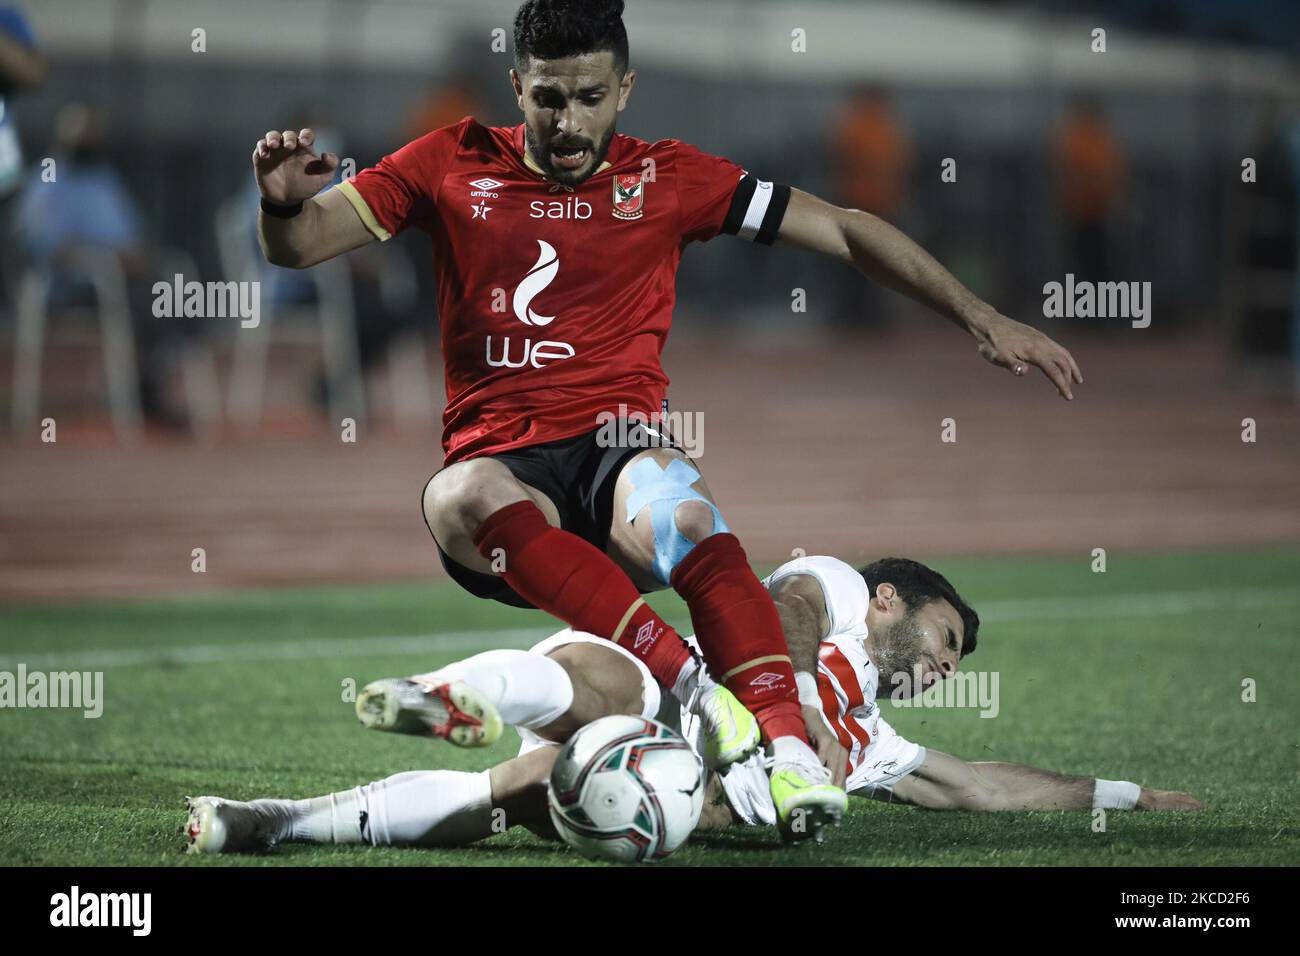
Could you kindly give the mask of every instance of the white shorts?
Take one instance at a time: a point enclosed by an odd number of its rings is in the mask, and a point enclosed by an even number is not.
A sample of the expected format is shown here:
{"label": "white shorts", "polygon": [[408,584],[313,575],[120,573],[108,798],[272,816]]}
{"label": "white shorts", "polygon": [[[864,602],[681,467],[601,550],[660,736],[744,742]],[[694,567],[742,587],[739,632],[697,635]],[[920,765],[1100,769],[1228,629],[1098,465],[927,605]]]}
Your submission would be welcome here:
{"label": "white shorts", "polygon": [[[898,780],[917,769],[925,760],[926,752],[924,748],[903,738],[882,718],[876,720],[875,735],[846,781],[846,790],[852,795],[869,796],[878,791],[888,792]],[[764,754],[760,751],[744,761],[732,766],[719,776],[727,800],[741,821],[748,825],[776,825],[776,811],[770,795],[769,780]],[[702,737],[696,718],[682,710],[682,724],[687,738],[700,753]]]}
{"label": "white shorts", "polygon": [[[575,632],[569,627],[528,648],[528,653],[546,656],[556,649],[569,644],[586,643],[598,645],[623,656],[636,666],[640,675],[642,685],[643,707],[641,716],[652,719],[658,715],[661,705],[661,695],[660,686],[642,661],[619,645],[609,641],[584,632]],[[559,743],[541,738],[529,728],[516,727],[521,739],[520,756],[543,747],[560,745]]]}

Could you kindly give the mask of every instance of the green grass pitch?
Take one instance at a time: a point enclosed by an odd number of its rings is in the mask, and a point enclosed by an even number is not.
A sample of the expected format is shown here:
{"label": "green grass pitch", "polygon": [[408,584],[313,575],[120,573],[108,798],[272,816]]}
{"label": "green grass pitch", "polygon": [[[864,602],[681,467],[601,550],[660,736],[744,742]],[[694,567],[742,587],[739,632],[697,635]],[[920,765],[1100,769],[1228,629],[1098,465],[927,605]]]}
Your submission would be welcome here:
{"label": "green grass pitch", "polygon": [[[1000,673],[1000,714],[987,720],[974,709],[895,709],[885,700],[884,713],[906,737],[968,759],[1007,760],[1191,791],[1208,803],[1202,814],[1109,814],[1105,832],[1094,832],[1091,813],[936,813],[854,799],[844,825],[821,847],[784,850],[773,828],[740,829],[698,837],[663,865],[785,864],[1296,865],[1300,856],[1300,550],[1109,556],[1106,574],[1091,573],[1089,557],[934,561],[986,618],[978,651],[963,667]],[[489,750],[473,752],[361,730],[344,698],[344,683],[422,671],[491,646],[523,647],[554,629],[546,617],[475,600],[448,584],[239,592],[199,598],[0,610],[0,670],[103,670],[105,707],[99,720],[60,710],[0,710],[0,865],[579,865],[580,857],[522,831],[509,831],[472,848],[441,850],[285,846],[268,855],[198,859],[181,855],[182,795],[213,793],[239,798],[316,795],[418,767],[482,769],[513,754],[514,733]],[[686,625],[683,606],[669,593],[652,602],[675,623]],[[1256,701],[1243,702],[1243,680],[1254,680]]]}

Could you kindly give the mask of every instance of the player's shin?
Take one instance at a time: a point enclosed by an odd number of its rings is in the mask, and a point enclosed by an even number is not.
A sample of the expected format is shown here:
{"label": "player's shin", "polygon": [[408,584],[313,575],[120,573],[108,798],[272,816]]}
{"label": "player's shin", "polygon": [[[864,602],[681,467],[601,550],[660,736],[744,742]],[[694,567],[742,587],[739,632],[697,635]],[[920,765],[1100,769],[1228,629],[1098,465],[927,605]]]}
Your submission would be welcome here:
{"label": "player's shin", "polygon": [[302,842],[346,844],[366,843],[377,846],[458,846],[492,835],[492,811],[491,790],[487,772],[473,773],[443,770],[405,772],[359,787],[307,800],[287,801],[293,809],[293,830],[286,839]]}
{"label": "player's shin", "polygon": [[366,785],[304,800],[266,799],[242,802],[212,796],[188,799],[189,818],[186,827],[189,853],[223,853],[264,851],[284,842],[309,842],[327,844],[368,844],[378,846],[460,846],[496,833],[489,772],[473,773],[438,770],[401,773]]}
{"label": "player's shin", "polygon": [[508,505],[486,518],[473,539],[484,558],[502,557],[504,561],[503,579],[523,598],[578,630],[614,641],[643,661],[659,683],[672,688],[692,659],[689,649],[673,628],[667,625],[643,600],[635,585],[607,555],[577,536],[549,524],[541,511],[529,500]]}
{"label": "player's shin", "polygon": [[744,551],[733,534],[713,534],[695,546],[673,571],[672,585],[687,603],[698,641],[710,671],[757,717],[767,742],[789,736],[808,743],[798,699],[795,679],[777,611],[771,597],[751,570]]}

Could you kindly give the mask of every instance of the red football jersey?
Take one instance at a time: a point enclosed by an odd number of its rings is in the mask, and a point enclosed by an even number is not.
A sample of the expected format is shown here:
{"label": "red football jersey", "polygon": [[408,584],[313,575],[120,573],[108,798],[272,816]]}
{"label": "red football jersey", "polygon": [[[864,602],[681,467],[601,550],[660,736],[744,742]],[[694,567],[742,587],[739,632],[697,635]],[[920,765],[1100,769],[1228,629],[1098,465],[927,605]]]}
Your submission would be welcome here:
{"label": "red football jersey", "polygon": [[382,241],[412,225],[425,231],[432,241],[447,395],[443,440],[447,463],[578,435],[600,427],[599,413],[626,410],[649,416],[660,412],[668,381],[660,362],[675,302],[675,275],[683,247],[690,241],[706,241],[724,230],[768,245],[774,240],[789,197],[789,189],[756,180],[734,163],[673,139],[652,143],[616,133],[601,169],[582,185],[570,188],[547,179],[525,153],[523,126],[487,128],[469,117],[414,141],[340,186],[369,229]]}

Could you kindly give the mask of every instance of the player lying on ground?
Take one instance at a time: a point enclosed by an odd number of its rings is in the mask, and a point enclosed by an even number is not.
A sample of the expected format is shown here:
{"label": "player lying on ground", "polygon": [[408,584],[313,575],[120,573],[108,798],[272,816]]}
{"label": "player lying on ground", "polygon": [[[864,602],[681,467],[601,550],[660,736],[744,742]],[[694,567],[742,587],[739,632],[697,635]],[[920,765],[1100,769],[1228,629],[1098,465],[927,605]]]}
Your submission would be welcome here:
{"label": "player lying on ground", "polygon": [[[525,122],[513,127],[486,127],[469,117],[419,138],[338,187],[325,192],[339,157],[314,153],[312,130],[268,131],[251,157],[264,205],[257,230],[266,258],[275,265],[304,268],[414,226],[428,234],[432,244],[447,389],[443,439],[446,467],[429,481],[422,501],[426,522],[451,576],[474,595],[545,610],[577,630],[613,640],[644,662],[659,682],[694,704],[723,760],[740,760],[758,744],[758,724],[775,757],[771,783],[782,821],[795,806],[817,809],[817,823],[837,821],[845,802],[811,752],[778,615],[695,467],[676,448],[603,440],[600,428],[607,414],[656,419],[666,407],[667,380],[659,361],[672,318],[676,269],[685,245],[726,233],[767,245],[776,241],[825,254],[932,308],[972,336],[981,356],[1019,375],[1037,365],[1066,399],[1082,376],[1068,352],[1041,333],[996,312],[899,231],[866,212],[837,208],[807,193],[757,178],[736,164],[673,139],[650,143],[615,132],[634,85],[620,0],[526,0],[515,15],[512,86]],[[672,586],[685,599],[704,661],[729,692],[693,693],[694,662],[681,637],[643,602],[639,593]]]}
{"label": "player lying on ground", "polygon": [[[292,841],[386,845],[460,845],[500,832],[502,822],[551,834],[545,795],[546,782],[560,744],[580,727],[607,714],[626,713],[676,722],[679,712],[686,737],[702,747],[697,720],[661,689],[639,658],[606,641],[566,629],[526,651],[494,650],[411,679],[374,682],[358,700],[358,714],[370,727],[441,737],[463,747],[495,741],[505,724],[516,726],[523,740],[519,755],[485,772],[413,771],[316,799],[238,802],[206,797],[191,801],[188,833],[193,852],[232,852]],[[971,763],[906,741],[887,723],[875,701],[895,688],[918,689],[955,674],[960,660],[975,649],[979,619],[942,576],[917,562],[886,558],[858,572],[832,557],[811,557],[786,563],[763,582],[776,600],[797,666],[802,698],[819,728],[814,742],[850,793],[934,809],[999,810],[1090,809],[1193,810],[1201,804],[1188,794],[998,762]],[[760,754],[711,775],[700,827],[778,822]],[[882,687],[881,674],[899,675]]]}

